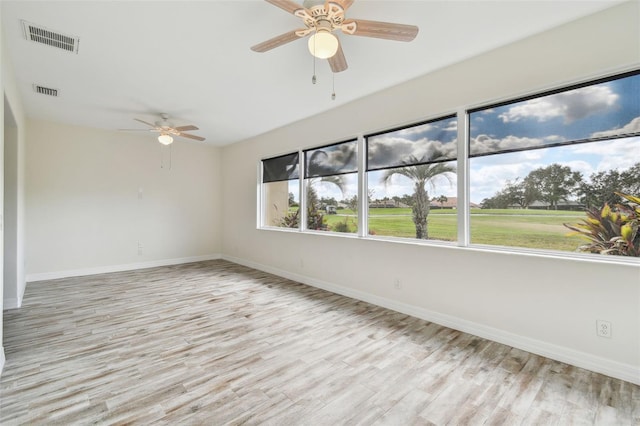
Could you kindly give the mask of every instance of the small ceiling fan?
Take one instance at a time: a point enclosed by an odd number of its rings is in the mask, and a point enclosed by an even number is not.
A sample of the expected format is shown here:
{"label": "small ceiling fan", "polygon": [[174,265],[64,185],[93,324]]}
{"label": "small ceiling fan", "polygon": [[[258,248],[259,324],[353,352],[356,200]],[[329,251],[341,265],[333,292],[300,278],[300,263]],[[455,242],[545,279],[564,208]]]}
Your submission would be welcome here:
{"label": "small ceiling fan", "polygon": [[[157,140],[164,145],[170,145],[173,141],[173,136],[183,137],[200,141],[204,141],[205,138],[187,133],[185,133],[186,131],[199,130],[197,126],[193,125],[175,126],[169,122],[169,115],[165,113],[160,114],[162,121],[158,121],[153,124],[137,118],[133,119],[150,127],[148,131],[160,133]],[[129,130],[142,130],[140,129],[126,129]]]}
{"label": "small ceiling fan", "polygon": [[398,41],[410,41],[415,38],[419,30],[417,26],[376,21],[345,19],[345,13],[355,0],[305,0],[302,5],[290,0],[264,0],[269,3],[282,9],[302,19],[306,28],[291,31],[283,34],[251,47],[251,50],[258,52],[265,52],[311,34],[308,43],[309,50],[313,56],[323,59],[328,59],[332,72],[337,73],[346,70],[348,66],[338,38],[333,33],[339,29],[343,34],[386,39]]}

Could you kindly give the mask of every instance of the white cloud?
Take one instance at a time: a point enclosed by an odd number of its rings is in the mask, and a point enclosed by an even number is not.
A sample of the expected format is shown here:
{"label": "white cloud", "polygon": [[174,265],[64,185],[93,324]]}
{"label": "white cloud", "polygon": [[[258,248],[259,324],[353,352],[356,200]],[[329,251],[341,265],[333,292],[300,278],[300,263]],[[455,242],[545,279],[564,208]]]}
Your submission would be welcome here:
{"label": "white cloud", "polygon": [[417,141],[411,141],[403,138],[393,137],[383,137],[374,139],[369,146],[370,161],[369,166],[374,168],[392,165],[400,165],[412,157],[419,159],[427,159],[443,155],[449,158],[455,158],[457,149],[455,139],[448,143],[444,143],[440,141],[435,141],[423,138]]}
{"label": "white cloud", "polygon": [[475,155],[500,151],[541,146],[545,144],[545,139],[510,136],[500,139],[493,138],[487,135],[480,135],[471,139],[470,151],[472,155]]}
{"label": "white cloud", "polygon": [[593,165],[588,162],[584,160],[574,160],[572,161],[559,162],[557,163],[563,166],[567,166],[571,168],[571,170],[576,171],[582,173],[583,177],[587,177],[594,172]]}
{"label": "white cloud", "polygon": [[640,137],[632,137],[628,138],[623,138],[607,141],[601,141],[577,144],[570,147],[569,148],[572,154],[588,154],[602,156],[612,155],[612,153],[617,153],[629,157],[634,163],[640,161],[639,155],[633,153],[640,153]]}
{"label": "white cloud", "polygon": [[457,132],[457,121],[454,119],[447,123],[447,126],[443,129],[444,131]]}
{"label": "white cloud", "polygon": [[542,122],[553,118],[562,117],[565,123],[570,123],[574,121],[611,108],[618,102],[619,95],[615,93],[607,85],[595,85],[534,99],[517,104],[498,116],[504,123],[521,121],[521,119],[532,118]]}
{"label": "white cloud", "polygon": [[597,172],[606,171],[614,169],[621,170],[626,170],[640,161],[640,156],[634,153],[640,152],[640,137],[633,137],[629,138],[623,138],[609,141],[593,142],[575,145],[570,148],[573,155],[580,156],[587,156],[594,158],[593,162],[593,172]]}
{"label": "white cloud", "polygon": [[640,133],[640,117],[636,117],[624,126],[621,128],[613,129],[605,131],[597,132],[593,133],[591,137],[604,137],[621,135],[628,134],[636,133]]}
{"label": "white cloud", "polygon": [[540,156],[534,157],[527,156],[531,152],[526,151],[502,156],[493,156],[476,158],[471,160],[470,179],[471,183],[470,192],[470,198],[472,202],[479,203],[484,199],[491,197],[499,190],[503,188],[508,181],[514,182],[517,178],[521,179],[534,169],[545,166],[545,163],[540,161]]}
{"label": "white cloud", "polygon": [[400,130],[396,132],[394,132],[394,135],[399,136],[411,136],[417,134],[421,134],[432,129],[433,127],[435,127],[430,124],[423,124],[423,125],[412,127],[405,128]]}

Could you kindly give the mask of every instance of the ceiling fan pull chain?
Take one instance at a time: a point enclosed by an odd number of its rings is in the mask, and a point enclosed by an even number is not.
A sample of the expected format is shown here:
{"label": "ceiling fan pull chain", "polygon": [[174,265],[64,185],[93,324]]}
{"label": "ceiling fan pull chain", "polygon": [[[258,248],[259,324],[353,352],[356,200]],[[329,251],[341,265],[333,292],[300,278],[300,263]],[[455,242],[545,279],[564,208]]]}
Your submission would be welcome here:
{"label": "ceiling fan pull chain", "polygon": [[169,166],[168,170],[171,171],[172,167],[172,145],[169,145]]}
{"label": "ceiling fan pull chain", "polygon": [[313,64],[313,69],[312,84],[316,84],[317,80],[316,75],[316,57],[314,56],[312,56]]}
{"label": "ceiling fan pull chain", "polygon": [[335,73],[332,73],[332,89],[331,100],[334,101],[335,101],[336,97],[335,88]]}
{"label": "ceiling fan pull chain", "polygon": [[165,168],[164,167],[164,162],[162,148],[163,145],[162,144],[158,144],[159,148],[160,158],[161,161],[160,162],[161,169]]}

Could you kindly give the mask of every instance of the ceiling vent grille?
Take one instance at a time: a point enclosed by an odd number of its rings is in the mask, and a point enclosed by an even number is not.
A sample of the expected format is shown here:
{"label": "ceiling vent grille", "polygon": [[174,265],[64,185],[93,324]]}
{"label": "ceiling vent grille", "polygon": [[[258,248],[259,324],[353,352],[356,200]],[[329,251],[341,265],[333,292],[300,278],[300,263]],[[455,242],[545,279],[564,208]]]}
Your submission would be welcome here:
{"label": "ceiling vent grille", "polygon": [[50,88],[42,86],[35,84],[33,84],[33,88],[35,92],[41,94],[54,97],[58,97],[58,89]]}
{"label": "ceiling vent grille", "polygon": [[23,29],[25,37],[27,40],[43,44],[77,54],[79,46],[79,38],[74,36],[63,34],[22,20]]}

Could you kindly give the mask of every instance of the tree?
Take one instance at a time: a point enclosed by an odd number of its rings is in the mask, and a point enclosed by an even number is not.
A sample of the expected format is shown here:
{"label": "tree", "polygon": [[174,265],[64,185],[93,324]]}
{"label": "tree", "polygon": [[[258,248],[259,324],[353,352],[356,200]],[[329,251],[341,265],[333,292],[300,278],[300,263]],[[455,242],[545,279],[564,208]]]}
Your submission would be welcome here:
{"label": "tree", "polygon": [[346,183],[343,175],[337,175],[335,176],[327,176],[316,178],[312,178],[308,180],[306,188],[307,216],[307,229],[320,230],[327,228],[324,222],[324,213],[320,208],[320,203],[315,186],[320,183],[329,183],[337,186],[343,194],[346,186]]}
{"label": "tree", "polygon": [[595,208],[603,206],[606,204],[614,205],[622,202],[622,198],[614,192],[633,194],[640,193],[640,163],[637,163],[627,170],[621,172],[616,169],[591,174],[588,182],[581,182],[579,190],[582,196],[581,201],[585,204],[587,208]]}
{"label": "tree", "polygon": [[505,198],[508,203],[507,207],[515,205],[519,206],[521,208],[527,208],[535,201],[541,198],[540,191],[536,185],[537,183],[535,179],[527,177],[520,182],[518,177],[512,182],[508,180],[503,191]]}
{"label": "tree", "polygon": [[518,206],[521,208],[528,208],[531,203],[536,200],[539,194],[532,180],[525,179],[519,182],[519,178],[517,178],[513,181],[507,181],[504,187],[492,197],[483,200],[481,204],[484,209],[506,209],[514,206]]}
{"label": "tree", "polygon": [[298,206],[298,203],[295,202],[295,197],[293,192],[289,192],[288,197],[288,204],[291,208],[292,207]]}
{"label": "tree", "polygon": [[421,239],[428,239],[428,223],[427,219],[430,211],[430,199],[426,188],[427,183],[431,189],[435,190],[434,179],[438,176],[443,176],[451,183],[451,173],[455,173],[455,167],[449,164],[443,163],[417,164],[436,160],[441,156],[437,153],[429,158],[423,158],[419,160],[412,155],[403,163],[408,165],[399,168],[391,169],[387,169],[382,176],[381,181],[384,185],[389,184],[393,176],[398,175],[409,178],[413,182],[414,188],[414,203],[412,207],[412,219],[415,225],[416,231],[416,238]]}
{"label": "tree", "polygon": [[570,167],[555,163],[545,167],[539,168],[531,171],[524,181],[528,185],[532,188],[536,188],[538,192],[537,197],[540,201],[548,202],[550,208],[556,210],[560,201],[567,201],[570,195],[574,194],[582,181],[582,175],[580,172],[572,171]]}
{"label": "tree", "polygon": [[505,209],[509,207],[508,201],[501,190],[492,197],[488,198],[482,200],[480,204],[482,209]]}
{"label": "tree", "polygon": [[413,206],[414,204],[414,195],[404,194],[400,197],[400,202],[407,205],[408,206]]}
{"label": "tree", "polygon": [[[306,190],[307,229],[320,230],[327,228],[324,222],[324,213],[320,207],[320,202],[315,185],[321,182],[326,182],[336,185],[343,192],[346,185],[343,176],[329,176],[325,177],[308,179]],[[295,228],[299,227],[300,211],[296,210],[289,212],[280,220],[279,225],[284,227]],[[290,199],[293,195],[291,192],[289,195]]]}

